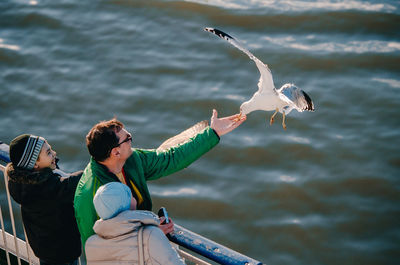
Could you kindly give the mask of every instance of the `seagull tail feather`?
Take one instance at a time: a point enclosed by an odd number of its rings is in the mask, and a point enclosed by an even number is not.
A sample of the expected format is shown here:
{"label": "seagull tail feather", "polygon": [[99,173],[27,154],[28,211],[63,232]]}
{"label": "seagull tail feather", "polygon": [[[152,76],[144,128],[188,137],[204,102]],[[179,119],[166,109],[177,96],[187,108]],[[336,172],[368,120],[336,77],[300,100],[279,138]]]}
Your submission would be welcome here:
{"label": "seagull tail feather", "polygon": [[309,111],[313,111],[315,110],[314,105],[310,97],[306,92],[302,91],[302,92],[307,103],[307,107],[304,109]]}

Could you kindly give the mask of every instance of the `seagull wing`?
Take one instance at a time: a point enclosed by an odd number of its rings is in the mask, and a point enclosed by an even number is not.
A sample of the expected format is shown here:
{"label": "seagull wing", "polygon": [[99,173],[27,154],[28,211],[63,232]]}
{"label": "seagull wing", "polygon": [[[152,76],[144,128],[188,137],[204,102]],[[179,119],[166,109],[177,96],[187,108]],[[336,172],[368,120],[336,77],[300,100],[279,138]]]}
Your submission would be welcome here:
{"label": "seagull wing", "polygon": [[220,30],[213,28],[206,28],[203,30],[210,32],[227,41],[240,50],[249,56],[249,58],[255,62],[258,69],[261,75],[259,80],[258,87],[259,88],[258,93],[270,93],[276,95],[275,87],[274,86],[272,74],[268,66],[256,57],[249,51],[240,44],[236,39]]}
{"label": "seagull wing", "polygon": [[297,111],[302,112],[306,110],[309,111],[314,111],[314,105],[311,99],[308,94],[301,89],[293,85],[292,85],[287,86],[282,87],[278,92],[279,97],[282,101],[286,102],[289,106],[290,107],[297,110]]}
{"label": "seagull wing", "polygon": [[173,147],[177,146],[184,143],[188,141],[199,133],[203,131],[207,126],[208,128],[208,121],[206,120],[198,123],[175,136],[170,138],[161,144],[157,149],[157,153],[159,153],[167,150]]}

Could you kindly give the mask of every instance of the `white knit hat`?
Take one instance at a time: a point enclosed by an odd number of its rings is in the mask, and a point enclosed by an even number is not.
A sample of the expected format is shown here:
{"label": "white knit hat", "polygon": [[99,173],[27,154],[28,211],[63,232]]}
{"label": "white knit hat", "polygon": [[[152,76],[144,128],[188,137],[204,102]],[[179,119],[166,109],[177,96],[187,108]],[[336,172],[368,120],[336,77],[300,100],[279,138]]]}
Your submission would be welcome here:
{"label": "white knit hat", "polygon": [[130,208],[132,194],[128,186],[119,182],[110,182],[98,188],[94,197],[93,202],[98,216],[104,220],[109,219]]}

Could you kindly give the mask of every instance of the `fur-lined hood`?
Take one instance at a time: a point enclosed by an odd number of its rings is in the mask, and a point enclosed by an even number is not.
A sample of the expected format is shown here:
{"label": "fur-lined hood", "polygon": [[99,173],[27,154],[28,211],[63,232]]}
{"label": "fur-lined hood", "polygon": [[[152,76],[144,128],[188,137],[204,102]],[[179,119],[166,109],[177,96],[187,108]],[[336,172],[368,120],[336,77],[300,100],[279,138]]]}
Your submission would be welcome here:
{"label": "fur-lined hood", "polygon": [[54,175],[53,171],[50,168],[46,168],[42,170],[38,171],[30,170],[18,167],[14,168],[13,164],[9,163],[6,168],[7,176],[8,174],[8,179],[9,181],[21,184],[38,184],[43,182],[47,180]]}
{"label": "fur-lined hood", "polygon": [[6,168],[6,172],[8,176],[8,183],[9,191],[11,195],[16,202],[20,204],[33,203],[37,201],[43,200],[47,200],[51,198],[55,199],[58,195],[56,194],[62,190],[61,182],[59,175],[53,172],[50,168],[46,168],[38,171],[29,170],[21,168],[15,167],[10,163]]}
{"label": "fur-lined hood", "polygon": [[159,218],[153,212],[141,210],[127,210],[122,212],[116,216],[110,219],[105,220],[101,219],[97,220],[93,227],[96,234],[103,238],[108,239],[120,237],[128,234],[139,229],[140,226],[145,225],[152,225],[159,226]]}

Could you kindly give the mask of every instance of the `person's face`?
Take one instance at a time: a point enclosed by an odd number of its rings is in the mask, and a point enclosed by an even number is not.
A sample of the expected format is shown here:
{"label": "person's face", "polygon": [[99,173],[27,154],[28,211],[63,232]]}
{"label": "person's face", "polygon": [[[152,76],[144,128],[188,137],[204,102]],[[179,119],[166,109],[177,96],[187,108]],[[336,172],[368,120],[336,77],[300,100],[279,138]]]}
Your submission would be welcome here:
{"label": "person's face", "polygon": [[120,158],[126,160],[132,153],[131,145],[132,141],[131,133],[130,135],[125,129],[121,129],[116,135],[119,137],[119,141],[117,148],[120,154]]}
{"label": "person's face", "polygon": [[38,158],[35,164],[34,169],[36,170],[40,170],[48,167],[49,168],[53,169],[52,170],[56,169],[56,152],[52,150],[51,146],[45,141],[43,145]]}
{"label": "person's face", "polygon": [[136,210],[137,206],[137,202],[135,198],[132,196],[131,199],[130,210]]}

